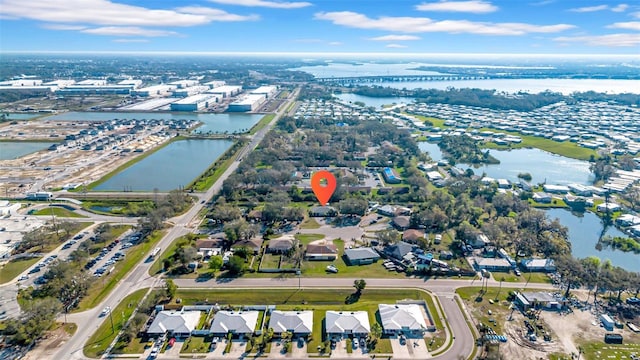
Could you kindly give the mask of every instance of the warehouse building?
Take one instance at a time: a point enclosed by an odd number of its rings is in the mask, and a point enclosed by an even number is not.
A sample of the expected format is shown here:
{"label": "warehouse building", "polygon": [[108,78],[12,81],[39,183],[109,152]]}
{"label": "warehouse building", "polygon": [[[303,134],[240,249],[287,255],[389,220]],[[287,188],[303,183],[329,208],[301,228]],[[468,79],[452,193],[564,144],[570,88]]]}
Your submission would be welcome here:
{"label": "warehouse building", "polygon": [[266,99],[265,95],[259,94],[249,94],[244,97],[229,104],[228,111],[231,112],[247,112],[256,110],[264,103]]}
{"label": "warehouse building", "polygon": [[168,83],[168,84],[174,86],[177,88],[182,89],[194,86],[199,85],[199,81],[197,80],[179,80]]}
{"label": "warehouse building", "polygon": [[252,91],[251,90],[250,94],[260,94],[265,95],[266,98],[269,99],[276,95],[278,91],[278,87],[276,86],[262,86]]}
{"label": "warehouse building", "polygon": [[222,86],[214,88],[206,92],[217,95],[219,95],[224,98],[228,98],[234,96],[238,94],[242,91],[242,86],[230,85],[224,85],[226,86]]}
{"label": "warehouse building", "polygon": [[14,80],[4,81],[0,82],[0,86],[5,87],[5,86],[18,87],[29,86],[29,87],[42,85],[42,80],[36,79],[17,79],[19,80]]}
{"label": "warehouse building", "polygon": [[133,89],[133,85],[87,85],[78,84],[74,85],[70,85],[62,89],[57,90],[56,93],[63,95],[126,95],[130,94],[131,90]]}
{"label": "warehouse building", "polygon": [[104,79],[87,79],[77,83],[77,85],[90,86],[103,86],[107,85],[107,81]]}
{"label": "warehouse building", "polygon": [[199,94],[197,95],[193,95],[177,101],[170,104],[171,111],[196,111],[201,110],[207,108],[211,104],[215,103],[217,99],[214,95],[210,94]]}
{"label": "warehouse building", "polygon": [[196,85],[198,86],[193,86],[185,88],[181,88],[177,89],[173,92],[173,96],[176,97],[187,97],[199,94],[209,90],[209,87],[201,85]]}
{"label": "warehouse building", "polygon": [[127,79],[119,82],[118,81],[118,85],[128,85],[132,87],[132,89],[136,89],[140,87],[142,84],[142,80],[136,79]]}
{"label": "warehouse building", "polygon": [[173,85],[159,84],[161,85],[156,85],[137,89],[131,92],[132,95],[142,97],[154,97],[167,96],[171,92],[177,88]]}
{"label": "warehouse building", "polygon": [[207,82],[202,85],[208,86],[209,89],[212,89],[220,87],[226,85],[226,81],[222,80],[216,80],[208,82]]}
{"label": "warehouse building", "polygon": [[52,80],[54,81],[47,82],[42,85],[53,87],[55,87],[60,89],[76,84],[75,80]]}

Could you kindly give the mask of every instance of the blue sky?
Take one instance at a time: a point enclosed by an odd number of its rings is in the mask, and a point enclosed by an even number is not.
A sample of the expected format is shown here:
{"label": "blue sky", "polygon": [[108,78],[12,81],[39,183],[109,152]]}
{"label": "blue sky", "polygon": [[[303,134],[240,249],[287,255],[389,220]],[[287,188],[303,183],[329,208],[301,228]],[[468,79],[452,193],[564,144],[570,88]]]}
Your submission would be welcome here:
{"label": "blue sky", "polygon": [[0,0],[0,51],[177,51],[200,52],[322,52],[447,53],[640,54],[640,1],[588,0],[515,0],[501,1],[479,0],[450,1],[444,0],[290,0]]}

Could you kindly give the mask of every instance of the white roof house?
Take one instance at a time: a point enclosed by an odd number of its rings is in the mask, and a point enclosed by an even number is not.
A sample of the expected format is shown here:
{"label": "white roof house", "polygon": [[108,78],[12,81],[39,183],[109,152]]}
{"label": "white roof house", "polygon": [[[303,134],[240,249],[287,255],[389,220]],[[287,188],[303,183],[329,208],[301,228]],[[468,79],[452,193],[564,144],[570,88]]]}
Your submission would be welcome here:
{"label": "white roof house", "polygon": [[216,313],[211,328],[211,333],[218,334],[236,333],[241,334],[248,334],[253,333],[256,327],[259,311],[238,311],[240,312],[222,310]]}
{"label": "white roof house", "polygon": [[379,304],[378,307],[383,329],[385,333],[412,332],[421,332],[427,330],[427,326],[423,312],[421,310],[419,305],[415,304],[396,304],[392,305],[386,304]]}
{"label": "white roof house", "polygon": [[286,311],[274,310],[271,315],[268,327],[273,329],[275,333],[291,332],[294,334],[311,334],[313,327],[313,311]]}
{"label": "white roof house", "polygon": [[147,334],[163,334],[167,333],[185,335],[189,335],[192,331],[196,329],[200,319],[201,313],[200,311],[160,311],[156,316],[154,320],[147,330]]}
{"label": "white roof house", "polygon": [[367,311],[356,311],[350,312],[346,311],[342,312],[334,311],[327,311],[325,320],[326,326],[325,330],[327,334],[368,334],[370,331],[370,327],[368,315]]}

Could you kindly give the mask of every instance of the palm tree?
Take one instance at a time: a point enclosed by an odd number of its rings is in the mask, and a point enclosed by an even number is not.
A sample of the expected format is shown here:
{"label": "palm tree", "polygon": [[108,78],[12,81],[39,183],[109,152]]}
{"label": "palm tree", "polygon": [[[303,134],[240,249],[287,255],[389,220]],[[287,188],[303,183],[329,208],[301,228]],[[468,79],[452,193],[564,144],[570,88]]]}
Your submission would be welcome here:
{"label": "palm tree", "polygon": [[503,281],[505,281],[506,280],[504,276],[501,276],[500,280],[499,281],[499,290],[496,295],[495,300],[497,301],[499,300],[499,296],[500,294]]}

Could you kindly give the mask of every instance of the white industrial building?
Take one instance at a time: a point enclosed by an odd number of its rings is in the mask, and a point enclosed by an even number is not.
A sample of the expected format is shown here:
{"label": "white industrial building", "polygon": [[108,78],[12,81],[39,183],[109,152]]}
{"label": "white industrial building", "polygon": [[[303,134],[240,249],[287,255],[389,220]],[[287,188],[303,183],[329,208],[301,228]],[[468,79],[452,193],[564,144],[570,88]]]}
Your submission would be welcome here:
{"label": "white industrial building", "polygon": [[238,94],[242,91],[242,86],[230,85],[226,85],[218,87],[212,89],[206,92],[217,95],[219,95],[224,98],[226,98],[234,96]]}
{"label": "white industrial building", "polygon": [[119,82],[118,81],[118,85],[129,85],[133,88],[131,89],[136,89],[140,87],[142,84],[142,80],[136,79],[127,79]]}
{"label": "white industrial building", "polygon": [[211,104],[215,103],[217,100],[216,96],[211,94],[198,94],[181,99],[170,104],[171,111],[196,111],[201,110],[207,108]]}
{"label": "white industrial building", "polygon": [[199,81],[197,80],[176,80],[178,81],[174,81],[167,84],[172,85],[180,89],[187,88],[193,86],[195,86],[199,84]]}
{"label": "white industrial building", "polygon": [[222,80],[216,80],[208,82],[202,84],[207,86],[211,89],[217,88],[226,85],[226,81]]}
{"label": "white industrial building", "polygon": [[278,87],[276,86],[262,86],[254,90],[250,91],[250,94],[260,94],[265,95],[266,98],[269,99],[276,95],[278,91]]}
{"label": "white industrial building", "polygon": [[185,88],[181,88],[177,89],[173,92],[173,96],[176,97],[186,97],[196,95],[204,92],[210,89],[209,88],[209,87],[201,85],[197,85],[199,86],[193,86]]}
{"label": "white industrial building", "polygon": [[17,79],[19,80],[14,80],[4,81],[0,82],[0,86],[22,87],[25,86],[39,86],[43,84],[42,80],[36,79]]}
{"label": "white industrial building", "polygon": [[133,87],[132,85],[83,85],[79,83],[75,85],[70,85],[63,88],[54,91],[63,95],[87,95],[91,94],[100,95],[129,95]]}
{"label": "white industrial building", "polygon": [[64,88],[68,86],[74,85],[76,83],[75,80],[52,80],[54,81],[47,82],[42,85],[49,86],[59,88]]}
{"label": "white industrial building", "polygon": [[94,86],[103,86],[107,85],[107,81],[104,79],[87,79],[77,83],[77,85]]}
{"label": "white industrial building", "polygon": [[266,99],[265,95],[261,94],[249,94],[240,99],[237,100],[229,104],[227,111],[232,112],[247,112],[256,110],[264,103]]}
{"label": "white industrial building", "polygon": [[132,95],[143,97],[154,97],[167,96],[171,92],[177,88],[173,85],[159,84],[161,85],[156,85],[142,88],[131,91]]}

